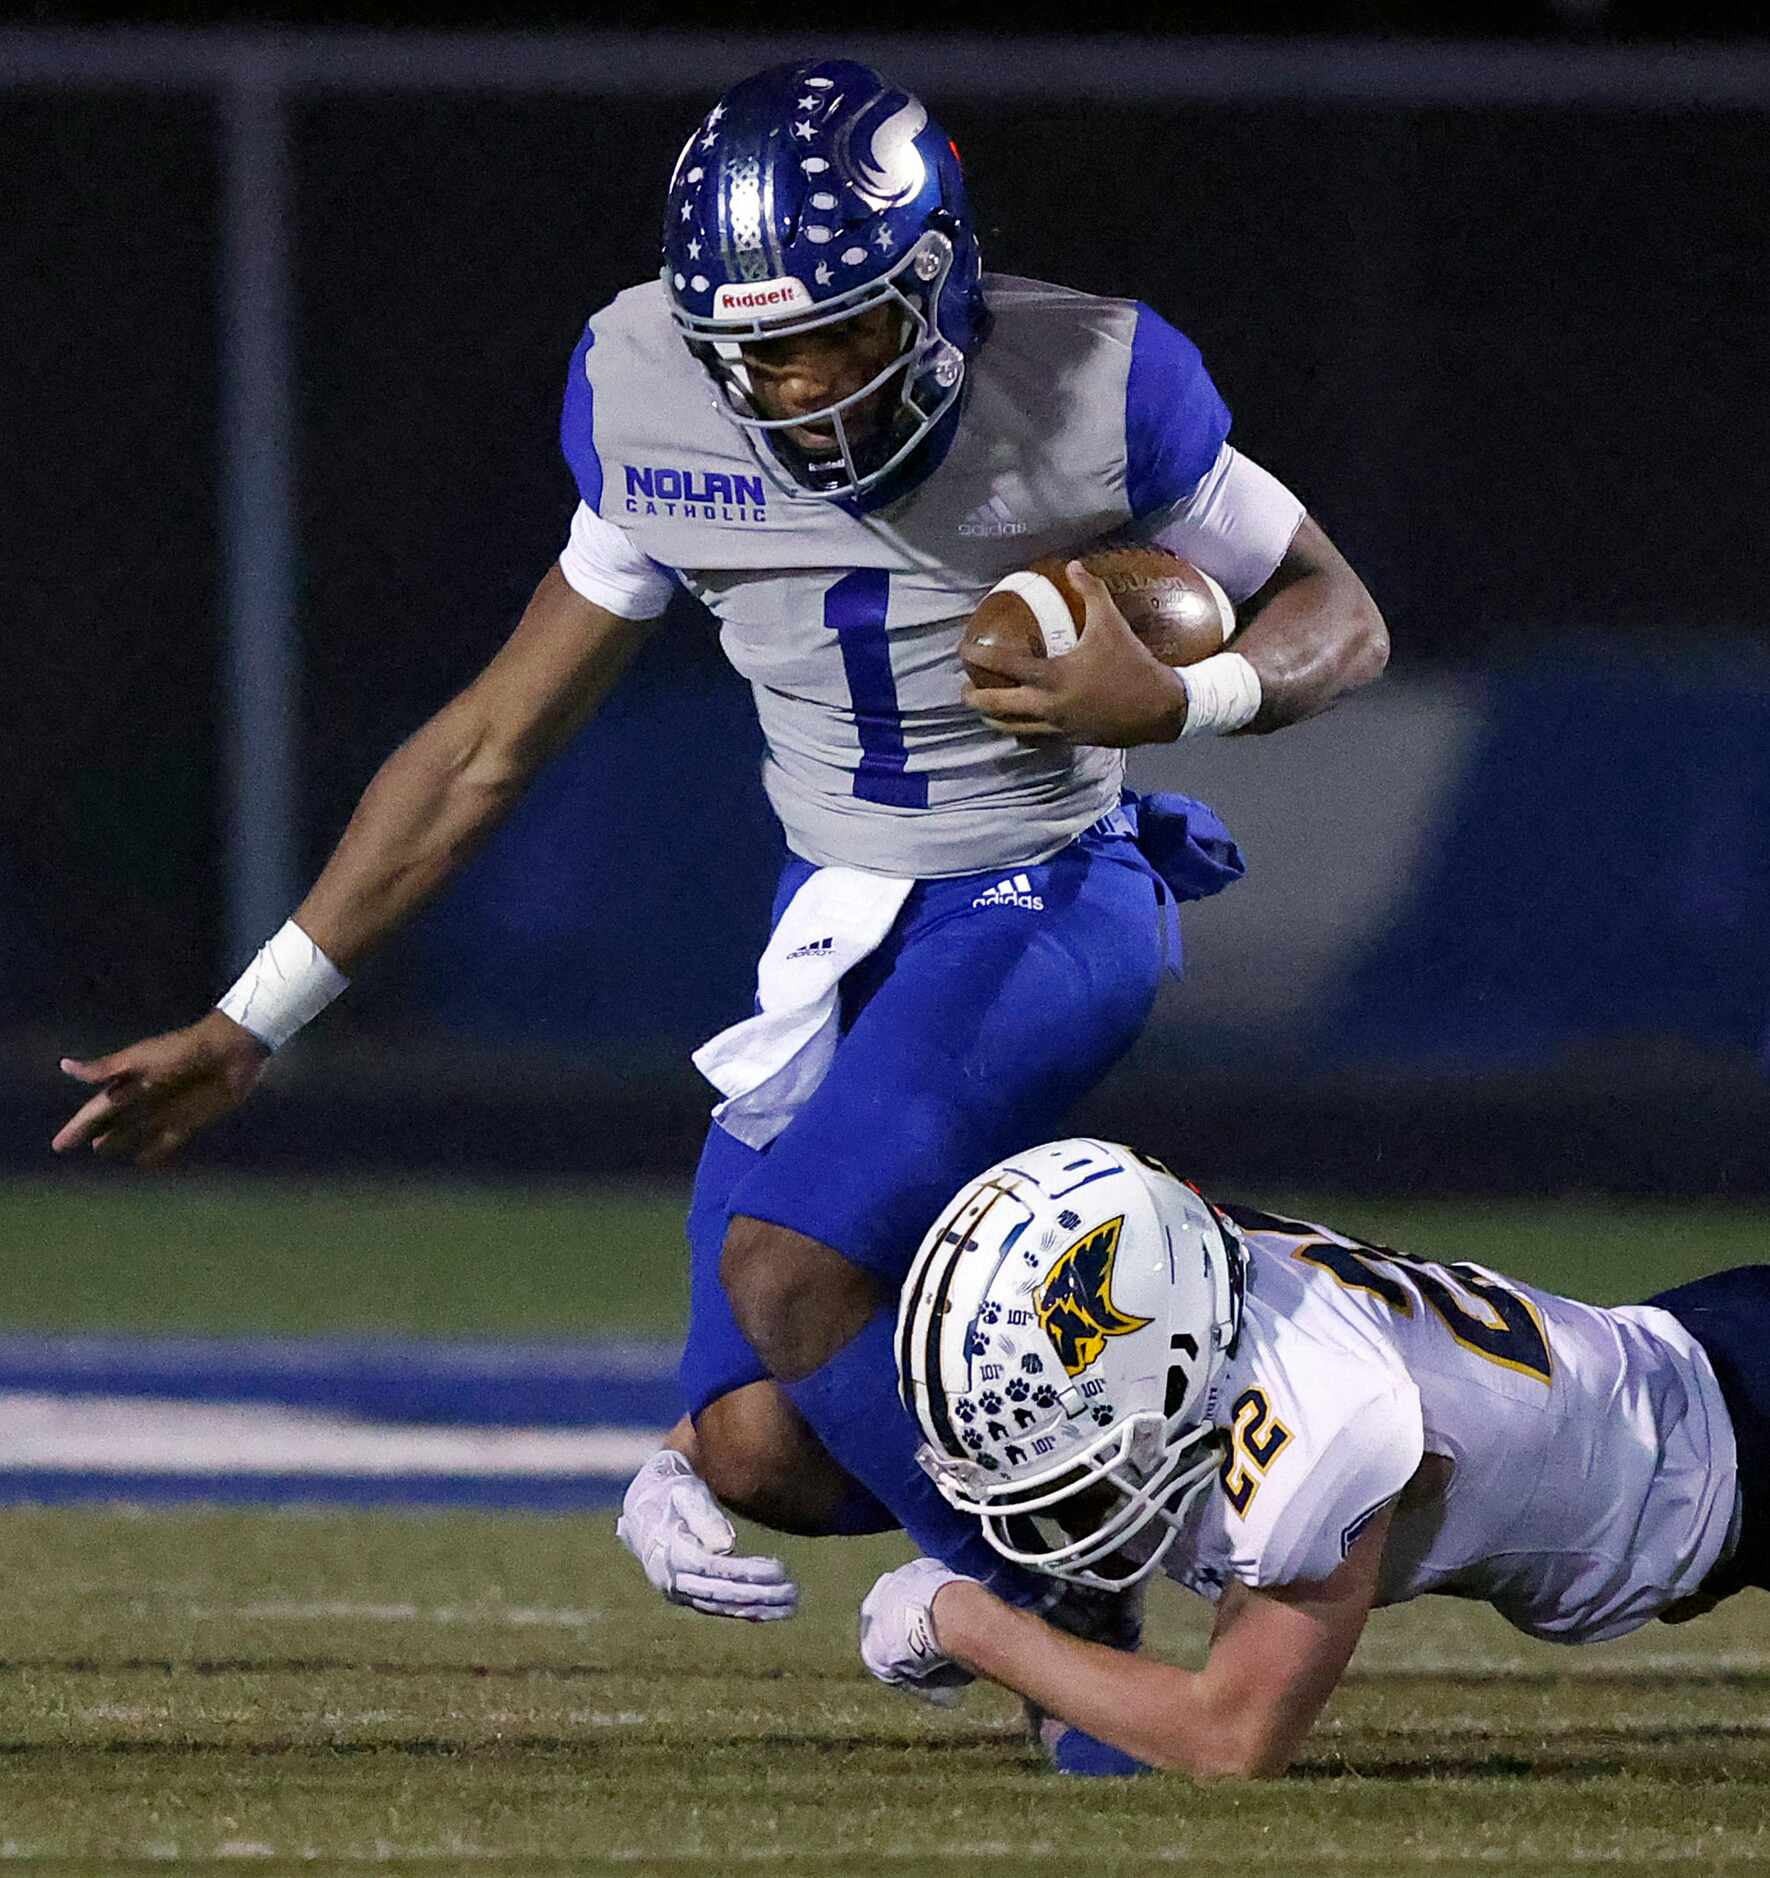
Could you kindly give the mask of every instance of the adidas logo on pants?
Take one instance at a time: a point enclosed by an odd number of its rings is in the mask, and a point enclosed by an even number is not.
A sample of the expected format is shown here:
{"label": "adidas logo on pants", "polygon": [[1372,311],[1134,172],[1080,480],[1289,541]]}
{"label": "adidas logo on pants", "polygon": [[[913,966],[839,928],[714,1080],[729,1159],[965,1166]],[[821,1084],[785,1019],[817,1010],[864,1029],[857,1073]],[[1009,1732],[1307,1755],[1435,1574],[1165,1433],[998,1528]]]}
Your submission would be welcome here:
{"label": "adidas logo on pants", "polygon": [[1002,880],[976,897],[972,903],[973,908],[995,905],[1013,905],[1029,910],[1043,910],[1043,898],[1032,893],[1032,884],[1028,875],[1021,873]]}

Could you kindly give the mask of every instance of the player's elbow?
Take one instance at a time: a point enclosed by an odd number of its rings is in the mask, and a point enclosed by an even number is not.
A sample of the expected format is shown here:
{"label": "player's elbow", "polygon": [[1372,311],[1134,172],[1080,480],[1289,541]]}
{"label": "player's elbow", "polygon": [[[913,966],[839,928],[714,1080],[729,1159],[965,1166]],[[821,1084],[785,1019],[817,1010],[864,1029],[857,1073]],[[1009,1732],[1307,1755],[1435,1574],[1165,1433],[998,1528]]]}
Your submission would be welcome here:
{"label": "player's elbow", "polygon": [[413,740],[425,744],[425,754],[451,796],[502,807],[515,798],[535,766],[514,738],[504,734],[490,717],[473,709],[465,696],[446,707]]}
{"label": "player's elbow", "polygon": [[1152,1753],[1148,1762],[1157,1769],[1181,1773],[1199,1781],[1238,1781],[1271,1778],[1284,1774],[1290,1757],[1263,1750],[1255,1744],[1224,1740],[1204,1742],[1194,1740]]}
{"label": "player's elbow", "polygon": [[1153,1751],[1147,1756],[1153,1765],[1208,1781],[1272,1778],[1283,1774],[1291,1761],[1294,1743],[1276,1716],[1253,1704],[1214,1704],[1206,1700],[1176,1714],[1165,1738],[1151,1744]]}
{"label": "player's elbow", "polygon": [[1346,612],[1343,639],[1343,669],[1346,690],[1355,689],[1373,682],[1387,668],[1390,652],[1390,638],[1386,623],[1375,602],[1359,582]]}
{"label": "player's elbow", "polygon": [[507,809],[516,799],[542,760],[520,749],[488,742],[475,748],[455,771],[454,781],[457,791],[495,810]]}
{"label": "player's elbow", "polygon": [[1250,1780],[1276,1777],[1284,1773],[1289,1763],[1290,1754],[1277,1751],[1269,1744],[1246,1741],[1225,1740],[1212,1743],[1197,1751],[1182,1765],[1195,1779],[1210,1781]]}

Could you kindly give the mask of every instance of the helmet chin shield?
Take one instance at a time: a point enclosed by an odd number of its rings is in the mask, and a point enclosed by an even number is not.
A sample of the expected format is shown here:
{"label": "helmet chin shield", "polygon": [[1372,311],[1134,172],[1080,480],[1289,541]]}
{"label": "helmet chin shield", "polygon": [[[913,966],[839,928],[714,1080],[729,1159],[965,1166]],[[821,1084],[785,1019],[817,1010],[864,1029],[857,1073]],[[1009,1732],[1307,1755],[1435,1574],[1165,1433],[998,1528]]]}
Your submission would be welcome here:
{"label": "helmet chin shield", "polygon": [[[828,500],[865,493],[900,468],[959,398],[965,369],[963,354],[935,330],[934,310],[953,263],[953,245],[945,233],[931,228],[889,274],[833,300],[782,315],[699,320],[677,309],[676,321],[690,349],[712,378],[727,417],[745,433],[758,457],[791,499]],[[785,416],[768,416],[757,399],[743,355],[744,344],[781,339],[843,324],[881,305],[897,309],[900,337],[897,353],[863,385],[826,405]],[[806,428],[829,428],[834,443],[826,454],[808,452],[789,433]]]}
{"label": "helmet chin shield", "polygon": [[1220,1469],[1225,1436],[1216,1419],[1219,1387],[1240,1326],[1245,1252],[1234,1224],[1160,1165],[1115,1144],[1076,1139],[1037,1148],[998,1164],[960,1191],[923,1242],[905,1283],[896,1335],[901,1395],[925,1435],[920,1462],[951,1506],[979,1520],[984,1537],[1005,1558],[1058,1578],[1108,1590],[1132,1585],[1156,1569]]}

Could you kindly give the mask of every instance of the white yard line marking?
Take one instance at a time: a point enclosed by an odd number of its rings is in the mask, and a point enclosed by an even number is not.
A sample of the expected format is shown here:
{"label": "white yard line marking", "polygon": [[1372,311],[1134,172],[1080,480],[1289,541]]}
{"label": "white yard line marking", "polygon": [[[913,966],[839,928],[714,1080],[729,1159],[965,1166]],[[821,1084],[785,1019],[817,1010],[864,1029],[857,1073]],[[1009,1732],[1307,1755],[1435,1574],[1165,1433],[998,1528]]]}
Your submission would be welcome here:
{"label": "white yard line marking", "polygon": [[[303,1841],[285,1847],[239,1838],[204,1847],[182,1842],[150,1841],[112,1857],[168,1862],[254,1862],[269,1858],[335,1864],[480,1863],[526,1870],[534,1863],[529,1852],[458,1842],[407,1844],[385,1840],[325,1849]],[[1692,1838],[1649,1849],[1635,1845],[1508,1849],[1498,1852],[1409,1848],[1409,1863],[1420,1866],[1499,1866],[1510,1872],[1658,1866],[1688,1870],[1744,1867],[1751,1855],[1718,1852],[1712,1841]],[[719,1848],[720,1865],[809,1865],[817,1871],[834,1862],[875,1868],[908,1862],[923,1868],[1011,1857],[1019,1868],[1047,1862],[1073,1868],[1074,1848],[991,1840],[957,1844],[884,1846],[874,1843],[852,1851],[791,1847]],[[678,1846],[618,1846],[595,1854],[594,1863],[676,1865],[711,1856],[704,1844],[693,1842]],[[1313,1871],[1338,1867],[1367,1871],[1382,1863],[1367,1846],[1313,1846],[1301,1869]],[[1213,1863],[1217,1845],[1182,1842],[1139,1848],[1138,1859],[1153,1866]],[[0,1861],[39,1861],[72,1856],[54,1843],[0,1839]]]}
{"label": "white yard line marking", "polygon": [[582,1476],[625,1477],[644,1463],[659,1447],[659,1432],[610,1426],[563,1429],[473,1427],[380,1423],[277,1404],[237,1404],[94,1395],[0,1392],[0,1470],[141,1474],[439,1476],[491,1474],[543,1477]]}
{"label": "white yard line marking", "polygon": [[265,1601],[231,1609],[193,1608],[190,1615],[201,1619],[232,1618],[253,1621],[353,1621],[392,1623],[427,1623],[439,1625],[488,1624],[522,1627],[578,1628],[602,1621],[605,1612],[595,1609],[516,1607],[487,1604],[424,1608],[408,1602],[379,1603],[323,1600],[310,1602]]}

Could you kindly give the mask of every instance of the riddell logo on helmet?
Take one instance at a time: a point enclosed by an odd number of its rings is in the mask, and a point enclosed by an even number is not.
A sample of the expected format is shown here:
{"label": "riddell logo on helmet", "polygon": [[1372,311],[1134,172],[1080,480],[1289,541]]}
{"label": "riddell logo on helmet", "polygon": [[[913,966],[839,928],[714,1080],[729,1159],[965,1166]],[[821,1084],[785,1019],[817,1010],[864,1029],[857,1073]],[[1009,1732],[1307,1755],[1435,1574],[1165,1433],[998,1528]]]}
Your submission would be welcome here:
{"label": "riddell logo on helmet", "polygon": [[802,282],[796,278],[788,277],[770,281],[737,285],[722,284],[715,293],[713,311],[714,318],[740,314],[763,314],[811,308],[815,303]]}

